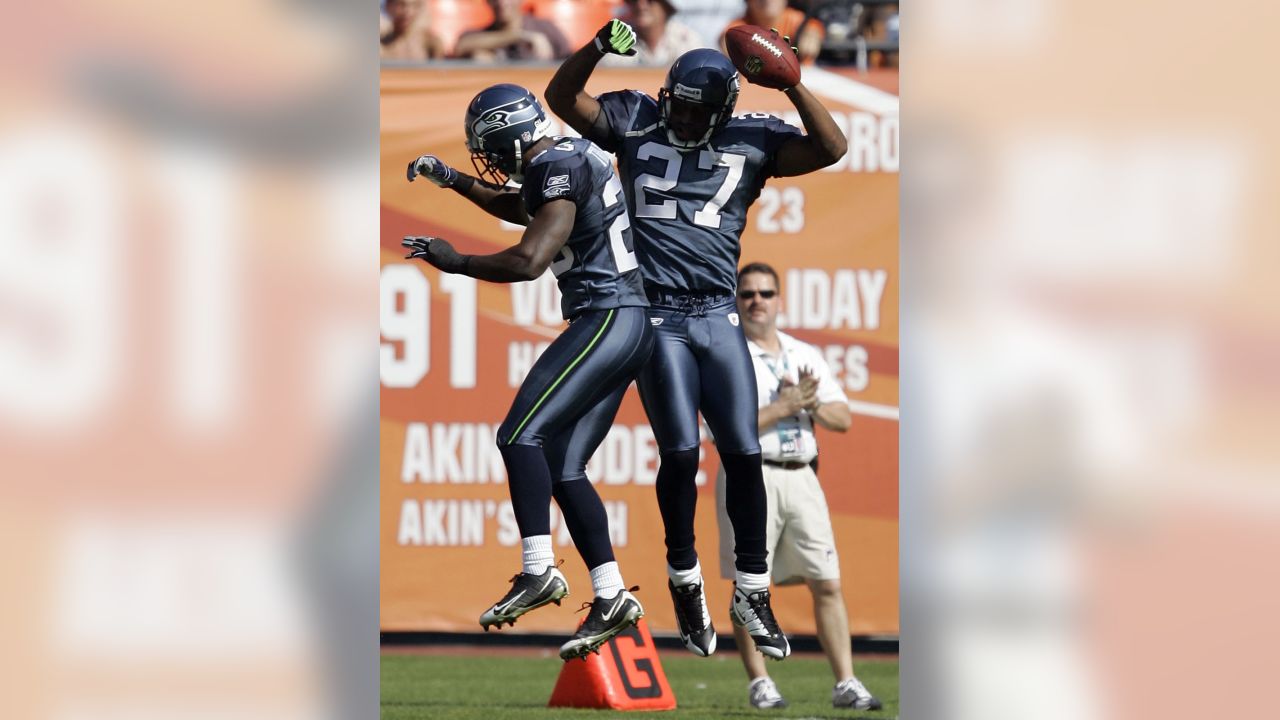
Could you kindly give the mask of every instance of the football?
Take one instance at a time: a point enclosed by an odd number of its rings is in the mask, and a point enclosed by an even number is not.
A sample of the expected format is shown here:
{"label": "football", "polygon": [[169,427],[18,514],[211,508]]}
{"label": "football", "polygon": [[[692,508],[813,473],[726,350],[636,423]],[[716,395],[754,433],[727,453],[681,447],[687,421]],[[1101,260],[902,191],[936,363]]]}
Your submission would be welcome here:
{"label": "football", "polygon": [[748,82],[775,89],[787,89],[799,82],[801,73],[799,59],[789,45],[776,31],[751,25],[743,25],[730,28],[725,34],[725,45],[730,59],[741,74]]}

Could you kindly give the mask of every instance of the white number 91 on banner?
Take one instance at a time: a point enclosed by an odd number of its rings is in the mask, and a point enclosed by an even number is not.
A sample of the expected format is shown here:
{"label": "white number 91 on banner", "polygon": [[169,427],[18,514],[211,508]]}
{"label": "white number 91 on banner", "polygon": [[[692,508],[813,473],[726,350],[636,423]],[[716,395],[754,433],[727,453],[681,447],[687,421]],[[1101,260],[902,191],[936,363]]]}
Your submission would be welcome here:
{"label": "white number 91 on banner", "polygon": [[[411,388],[416,386],[430,371],[431,317],[431,285],[427,278],[415,265],[392,264],[383,267],[380,280],[380,329],[383,340],[380,350],[380,379],[383,386],[391,388]],[[476,281],[472,278],[459,275],[441,274],[438,279],[441,290],[450,296],[449,353],[450,386],[454,388],[473,388],[476,382]]]}

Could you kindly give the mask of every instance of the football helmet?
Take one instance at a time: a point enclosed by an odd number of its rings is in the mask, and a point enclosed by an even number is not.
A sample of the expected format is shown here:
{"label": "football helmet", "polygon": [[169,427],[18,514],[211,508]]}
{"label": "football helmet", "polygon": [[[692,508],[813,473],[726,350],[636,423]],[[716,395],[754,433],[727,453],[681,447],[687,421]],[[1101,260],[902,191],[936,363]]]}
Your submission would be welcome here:
{"label": "football helmet", "polygon": [[729,59],[717,50],[702,48],[687,52],[678,57],[671,67],[658,96],[660,121],[666,129],[670,143],[679,150],[690,150],[706,144],[714,133],[725,125],[731,117],[739,94],[739,79],[737,71]]}
{"label": "football helmet", "polygon": [[523,158],[528,148],[547,135],[550,127],[550,120],[535,96],[523,87],[505,83],[492,86],[478,93],[468,106],[465,117],[465,134],[467,146],[471,153],[473,164],[480,178],[499,185],[505,185],[508,178],[522,181]]}

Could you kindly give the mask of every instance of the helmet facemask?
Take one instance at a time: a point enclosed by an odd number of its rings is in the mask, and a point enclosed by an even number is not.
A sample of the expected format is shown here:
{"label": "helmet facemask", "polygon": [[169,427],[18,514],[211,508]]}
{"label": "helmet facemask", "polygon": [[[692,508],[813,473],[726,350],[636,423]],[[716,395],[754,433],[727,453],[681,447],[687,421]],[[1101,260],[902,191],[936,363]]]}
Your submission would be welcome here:
{"label": "helmet facemask", "polygon": [[506,184],[511,177],[519,182],[522,176],[520,172],[522,154],[519,141],[514,141],[505,153],[487,150],[482,140],[469,138],[467,144],[477,177],[488,183],[501,186]]}

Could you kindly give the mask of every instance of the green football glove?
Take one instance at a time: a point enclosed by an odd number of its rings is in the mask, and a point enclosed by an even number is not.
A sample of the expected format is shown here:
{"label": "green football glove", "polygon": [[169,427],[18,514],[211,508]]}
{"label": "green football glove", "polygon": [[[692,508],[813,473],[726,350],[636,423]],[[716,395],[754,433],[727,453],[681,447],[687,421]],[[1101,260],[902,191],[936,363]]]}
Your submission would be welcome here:
{"label": "green football glove", "polygon": [[[791,38],[788,36],[781,36],[786,46],[790,47],[794,54],[799,55],[798,47],[791,44]],[[769,28],[775,35],[781,35],[776,28]]]}
{"label": "green football glove", "polygon": [[636,54],[635,45],[637,37],[635,32],[631,26],[625,22],[618,19],[612,19],[601,28],[594,37],[594,43],[597,50],[603,54],[615,54],[627,56],[632,56]]}

